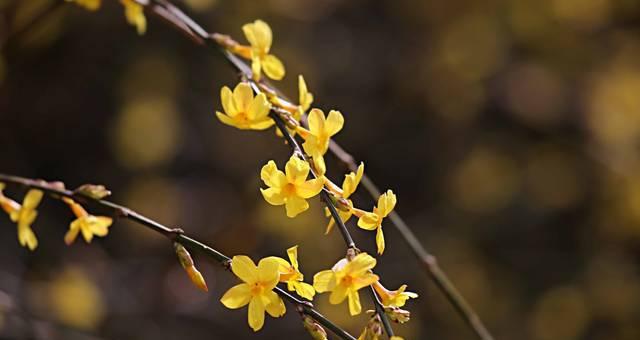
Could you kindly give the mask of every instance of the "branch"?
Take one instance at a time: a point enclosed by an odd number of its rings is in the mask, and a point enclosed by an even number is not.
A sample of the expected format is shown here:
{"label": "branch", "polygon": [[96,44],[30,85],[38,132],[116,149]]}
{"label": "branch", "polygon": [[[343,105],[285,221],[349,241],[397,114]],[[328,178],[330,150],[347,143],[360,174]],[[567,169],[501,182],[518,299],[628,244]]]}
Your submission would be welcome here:
{"label": "branch", "polygon": [[[473,309],[440,267],[435,256],[425,249],[409,226],[403,220],[394,209],[389,216],[391,221],[415,256],[427,272],[435,284],[450,302],[480,340],[493,340],[493,337]],[[239,72],[247,78],[251,78],[251,70],[245,63],[222,47],[219,43],[227,36],[217,33],[210,33],[174,5],[164,0],[151,0],[148,4],[141,0],[135,0],[147,7],[152,13],[162,18],[176,29],[189,37],[197,44],[212,47],[220,51],[223,57]],[[335,141],[331,139],[329,149],[350,171],[356,171],[357,163],[352,155],[347,152]],[[372,180],[364,173],[361,183],[374,199],[380,196],[380,191]],[[268,82],[263,80],[260,84],[269,88],[286,99],[279,90]]]}
{"label": "branch", "polygon": [[[43,191],[56,200],[61,200],[64,196],[79,202],[102,207],[107,209],[114,217],[127,219],[162,235],[173,242],[178,242],[188,249],[199,252],[221,264],[228,270],[231,258],[201,242],[185,234],[182,229],[169,227],[138,213],[127,207],[105,200],[97,199],[64,189],[57,185],[44,181],[3,174],[0,174],[0,182]],[[290,303],[295,306],[298,311],[310,317],[342,339],[349,340],[357,339],[318,312],[310,302],[302,301],[283,289],[276,286],[274,291]]]}

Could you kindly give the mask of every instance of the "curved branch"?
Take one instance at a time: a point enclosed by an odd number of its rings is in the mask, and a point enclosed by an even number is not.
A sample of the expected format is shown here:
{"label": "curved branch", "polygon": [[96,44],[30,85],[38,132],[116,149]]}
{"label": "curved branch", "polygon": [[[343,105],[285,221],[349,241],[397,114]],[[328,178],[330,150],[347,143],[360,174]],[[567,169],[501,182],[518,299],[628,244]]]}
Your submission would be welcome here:
{"label": "curved branch", "polygon": [[[185,234],[182,229],[169,227],[138,213],[131,209],[106,200],[97,199],[64,189],[58,185],[41,180],[37,180],[4,174],[0,174],[0,182],[43,191],[53,198],[59,200],[65,197],[71,198],[75,201],[105,208],[115,217],[127,219],[156,232],[174,242],[178,242],[188,249],[199,252],[221,264],[228,270],[231,258],[211,247]],[[352,335],[345,331],[317,311],[310,302],[302,301],[283,289],[277,286],[273,289],[283,298],[295,306],[298,311],[309,316],[341,338],[347,340],[357,340]]]}

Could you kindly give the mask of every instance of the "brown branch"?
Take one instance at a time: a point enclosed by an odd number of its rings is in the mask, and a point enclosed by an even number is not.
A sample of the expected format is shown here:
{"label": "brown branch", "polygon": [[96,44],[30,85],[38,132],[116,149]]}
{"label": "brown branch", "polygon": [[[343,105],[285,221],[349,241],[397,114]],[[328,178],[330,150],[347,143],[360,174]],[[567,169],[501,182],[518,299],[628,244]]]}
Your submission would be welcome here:
{"label": "brown branch", "polygon": [[[0,182],[43,191],[53,198],[58,200],[67,197],[81,203],[105,208],[116,218],[122,218],[130,220],[142,226],[159,233],[173,242],[178,242],[188,249],[199,252],[221,264],[228,270],[231,258],[209,246],[185,234],[182,229],[169,227],[138,213],[127,207],[105,200],[93,198],[74,191],[70,191],[63,188],[57,183],[51,183],[41,180],[37,180],[4,174],[0,174]],[[295,306],[298,311],[309,316],[341,338],[347,340],[356,340],[354,337],[318,312],[310,302],[302,301],[283,289],[277,286],[273,289],[283,298]]]}

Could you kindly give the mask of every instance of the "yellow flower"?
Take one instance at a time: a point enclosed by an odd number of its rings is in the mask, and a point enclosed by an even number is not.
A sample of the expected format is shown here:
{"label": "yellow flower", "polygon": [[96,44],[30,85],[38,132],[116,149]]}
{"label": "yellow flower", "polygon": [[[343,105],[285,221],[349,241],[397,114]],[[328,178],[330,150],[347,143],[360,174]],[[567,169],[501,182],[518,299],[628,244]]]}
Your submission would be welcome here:
{"label": "yellow flower", "polygon": [[146,19],[144,13],[144,7],[140,4],[133,0],[120,0],[121,4],[125,7],[125,16],[128,23],[136,27],[138,34],[141,35],[145,33],[146,29]]}
{"label": "yellow flower", "polygon": [[[348,199],[356,190],[362,178],[364,170],[364,163],[360,163],[356,173],[352,172],[346,175],[342,185],[342,198],[346,199],[351,209],[353,207],[352,201]],[[348,211],[337,210],[342,221],[345,223],[349,220],[353,213],[350,208]],[[335,221],[331,217],[330,219],[325,232],[325,235],[329,233],[332,229],[334,225]],[[328,218],[331,216],[328,208],[325,208],[325,214]]]}
{"label": "yellow flower", "polygon": [[271,259],[279,263],[280,282],[286,282],[289,291],[293,291],[295,290],[298,295],[309,300],[312,300],[315,293],[313,286],[307,283],[303,282],[304,276],[299,270],[299,266],[297,258],[297,250],[298,246],[297,245],[287,249],[287,252],[290,263],[279,257],[272,256],[266,259]]}
{"label": "yellow flower", "polygon": [[174,242],[174,249],[178,258],[179,262],[187,274],[192,283],[197,287],[203,291],[208,292],[208,287],[202,275],[195,266],[195,264],[190,254],[184,246],[177,242]]}
{"label": "yellow flower", "polygon": [[269,53],[272,43],[272,31],[268,24],[261,20],[257,20],[252,23],[245,24],[242,28],[246,38],[249,42],[251,46],[251,54],[253,78],[260,81],[262,69],[268,77],[275,80],[279,80],[283,78],[285,74],[284,64],[275,56]]}
{"label": "yellow flower", "polygon": [[307,86],[305,81],[302,75],[299,75],[298,79],[299,97],[299,105],[302,110],[302,111],[306,112],[310,107],[314,99],[314,97],[312,93],[308,92]]}
{"label": "yellow flower", "polygon": [[64,197],[63,201],[68,204],[72,211],[76,215],[77,219],[71,222],[69,230],[64,236],[64,240],[67,245],[71,245],[76,238],[79,232],[82,232],[83,237],[87,243],[91,242],[94,235],[102,237],[108,235],[108,227],[110,227],[112,223],[112,219],[109,217],[90,215],[82,206],[71,199]]}
{"label": "yellow flower", "polygon": [[17,223],[17,230],[19,242],[22,246],[26,246],[32,251],[37,247],[38,243],[37,239],[31,227],[37,216],[37,212],[36,209],[40,202],[43,196],[43,192],[35,189],[31,189],[27,193],[23,201],[22,205],[9,203],[10,209],[10,217],[13,222]]}
{"label": "yellow flower", "polygon": [[5,183],[0,183],[0,205],[5,212],[11,216],[13,213],[19,210],[21,206],[16,202],[4,196],[3,191],[5,187]]}
{"label": "yellow flower", "polygon": [[68,2],[73,2],[82,7],[88,10],[93,11],[98,10],[101,5],[101,0],[64,0]]}
{"label": "yellow flower", "polygon": [[229,87],[223,87],[221,91],[221,102],[226,115],[217,111],[216,114],[219,120],[225,124],[241,129],[263,130],[272,126],[275,122],[269,117],[270,105],[266,98],[265,94],[261,93],[254,97],[251,87],[246,83],[243,82],[238,84],[232,93]]}
{"label": "yellow flower", "polygon": [[328,150],[330,138],[341,130],[344,124],[344,119],[341,113],[335,110],[330,111],[326,119],[323,111],[319,109],[312,109],[308,115],[309,132],[299,128],[301,135],[305,140],[303,147],[306,153],[312,157],[317,168],[319,168],[319,172],[324,173],[325,165],[323,156]]}
{"label": "yellow flower", "polygon": [[379,198],[377,207],[374,208],[372,213],[367,213],[360,217],[358,224],[359,227],[366,230],[377,230],[376,237],[376,242],[378,254],[382,254],[385,249],[385,242],[382,227],[382,220],[391,213],[395,206],[397,201],[396,195],[389,189],[386,193],[382,194]]}
{"label": "yellow flower", "polygon": [[392,340],[403,340],[405,339],[399,336],[393,336],[389,339]]}
{"label": "yellow flower", "polygon": [[231,263],[231,268],[234,274],[244,282],[229,289],[220,300],[227,308],[234,309],[241,308],[248,304],[248,322],[250,327],[255,331],[260,330],[264,323],[264,316],[265,310],[273,317],[280,317],[287,311],[282,300],[273,290],[276,286],[279,280],[279,264],[274,260],[264,259],[259,262],[258,267],[248,256],[234,256]]}
{"label": "yellow flower", "polygon": [[319,272],[314,277],[314,287],[316,291],[320,293],[331,291],[330,300],[330,304],[340,304],[348,297],[350,315],[358,315],[361,311],[361,307],[358,290],[374,283],[379,279],[377,275],[370,272],[376,266],[376,259],[365,253],[361,253],[349,262],[345,259],[340,260],[332,269]]}
{"label": "yellow flower", "polygon": [[401,285],[396,291],[391,291],[386,289],[379,281],[372,285],[376,291],[381,299],[381,303],[386,307],[401,307],[405,305],[406,301],[410,298],[417,298],[418,294],[411,292],[405,291],[408,285]]}
{"label": "yellow flower", "polygon": [[310,169],[309,164],[295,156],[291,156],[285,167],[286,174],[278,169],[274,161],[270,161],[261,169],[261,180],[270,188],[264,189],[260,189],[263,196],[267,202],[273,205],[285,205],[287,216],[292,218],[308,209],[309,205],[306,199],[310,198],[318,194],[323,189],[323,179],[319,178],[307,180]]}

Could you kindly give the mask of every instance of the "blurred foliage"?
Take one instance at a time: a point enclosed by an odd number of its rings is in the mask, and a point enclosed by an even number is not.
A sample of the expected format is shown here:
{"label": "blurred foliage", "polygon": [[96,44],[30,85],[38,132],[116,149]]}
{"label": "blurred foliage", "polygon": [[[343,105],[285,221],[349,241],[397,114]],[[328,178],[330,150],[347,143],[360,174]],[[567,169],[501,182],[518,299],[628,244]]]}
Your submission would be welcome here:
{"label": "blurred foliage", "polygon": [[[209,29],[241,38],[241,25],[260,17],[271,24],[275,35],[273,51],[285,61],[288,74],[280,87],[295,98],[297,74],[303,73],[322,110],[339,109],[345,114],[346,128],[335,138],[366,165],[366,171],[382,186],[398,192],[398,211],[405,217],[499,339],[640,339],[640,153],[640,2],[633,0],[346,1],[330,0],[187,0],[178,3]],[[214,117],[220,87],[235,85],[236,75],[215,52],[199,48],[155,18],[149,18],[147,35],[140,37],[126,24],[119,4],[108,0],[100,11],[90,13],[69,5],[56,6],[55,0],[0,0],[0,171],[67,182],[71,188],[86,182],[107,184],[115,199],[170,225],[179,226],[229,254],[280,255],[291,245],[300,244],[300,259],[307,277],[337,260],[344,246],[338,235],[321,236],[327,223],[318,201],[294,222],[263,201],[258,192],[260,166],[271,158],[286,162],[288,150],[272,132],[243,132],[223,126]],[[0,219],[0,337],[48,339],[152,339],[271,338],[284,333],[300,339],[306,336],[295,312],[268,323],[257,337],[245,326],[245,314],[227,311],[217,300],[235,279],[194,254],[211,290],[206,295],[193,288],[183,274],[169,244],[157,234],[117,220],[108,238],[66,247],[61,240],[72,217],[63,205],[46,200],[34,228],[42,244],[33,255],[17,245],[14,226],[6,218]],[[408,338],[463,339],[473,336],[413,259],[392,227],[386,224],[388,249],[377,267],[385,286],[396,287],[405,282],[421,297],[408,303],[414,319],[399,331]],[[358,335],[367,320],[365,315],[355,319],[320,295],[317,306],[330,317]],[[371,235],[353,228],[357,242],[370,252],[376,249]],[[329,174],[341,179],[344,169],[328,156]],[[363,191],[352,197],[363,208],[374,205]]]}

